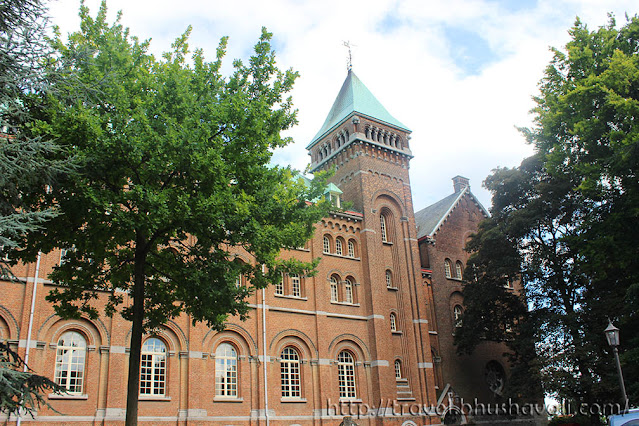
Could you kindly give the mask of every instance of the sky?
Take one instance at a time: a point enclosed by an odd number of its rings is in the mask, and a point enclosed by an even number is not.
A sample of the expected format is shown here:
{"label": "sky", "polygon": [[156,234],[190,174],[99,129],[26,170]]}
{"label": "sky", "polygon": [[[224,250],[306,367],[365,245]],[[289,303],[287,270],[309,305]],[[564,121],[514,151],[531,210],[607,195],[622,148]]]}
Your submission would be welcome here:
{"label": "sky", "polygon": [[[221,36],[230,37],[224,71],[230,74],[232,59],[248,59],[264,25],[274,35],[273,44],[280,69],[293,69],[301,73],[292,93],[300,124],[286,132],[295,142],[274,154],[274,162],[304,170],[310,159],[305,148],[322,125],[347,74],[348,49],[344,45],[345,40],[351,43],[353,71],[390,113],[412,131],[410,143],[413,154],[410,171],[414,208],[419,210],[453,193],[452,178],[458,174],[469,178],[472,191],[487,209],[491,204],[490,193],[482,187],[482,182],[496,167],[514,167],[533,152],[516,127],[532,127],[533,96],[538,93],[537,86],[552,55],[550,47],[562,48],[569,40],[569,31],[577,16],[593,30],[608,23],[608,13],[613,13],[619,26],[624,24],[626,12],[630,17],[638,13],[636,0],[254,0],[183,0],[179,2],[163,0],[109,0],[107,4],[111,21],[121,10],[123,25],[141,39],[151,39],[151,51],[159,57],[189,25],[193,26],[190,47],[204,49],[206,58],[213,60]],[[51,0],[49,6],[52,23],[58,25],[64,35],[79,28],[79,0]],[[94,16],[101,0],[85,0]]]}

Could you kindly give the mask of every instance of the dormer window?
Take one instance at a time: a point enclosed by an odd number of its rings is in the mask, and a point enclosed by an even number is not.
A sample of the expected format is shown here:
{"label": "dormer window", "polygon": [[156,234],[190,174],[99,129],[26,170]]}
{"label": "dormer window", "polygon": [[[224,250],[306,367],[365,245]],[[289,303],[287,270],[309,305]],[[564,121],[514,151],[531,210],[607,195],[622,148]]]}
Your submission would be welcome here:
{"label": "dormer window", "polygon": [[343,193],[337,186],[332,183],[331,182],[328,186],[324,195],[327,200],[334,206],[341,209],[341,194]]}

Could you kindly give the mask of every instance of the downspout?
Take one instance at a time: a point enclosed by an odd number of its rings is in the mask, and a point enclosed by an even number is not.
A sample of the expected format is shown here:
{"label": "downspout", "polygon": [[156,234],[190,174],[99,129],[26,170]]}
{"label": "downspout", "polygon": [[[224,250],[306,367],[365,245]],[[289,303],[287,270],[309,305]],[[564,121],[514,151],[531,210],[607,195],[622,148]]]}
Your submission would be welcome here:
{"label": "downspout", "polygon": [[[27,372],[28,368],[30,348],[31,342],[33,323],[35,307],[37,290],[37,286],[39,277],[39,273],[41,258],[41,252],[39,251],[38,253],[35,272],[34,279],[32,296],[30,312],[28,330],[24,363],[23,368],[23,372]],[[17,426],[21,425],[22,416],[19,416],[17,420]]]}
{"label": "downspout", "polygon": [[[266,421],[266,425],[269,426],[270,422],[269,416],[268,393],[267,365],[267,356],[266,333],[266,295],[264,287],[262,290],[262,326],[263,348],[263,363],[264,385],[265,416]],[[264,273],[265,269],[264,265],[262,265],[262,272]]]}

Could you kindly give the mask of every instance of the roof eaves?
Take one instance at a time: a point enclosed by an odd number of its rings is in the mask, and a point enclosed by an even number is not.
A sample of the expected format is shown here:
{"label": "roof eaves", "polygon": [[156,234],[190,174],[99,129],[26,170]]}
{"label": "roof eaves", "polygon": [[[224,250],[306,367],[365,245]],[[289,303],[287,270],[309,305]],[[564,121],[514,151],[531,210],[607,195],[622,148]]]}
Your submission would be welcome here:
{"label": "roof eaves", "polygon": [[366,114],[358,111],[352,111],[342,119],[337,122],[330,128],[321,134],[317,134],[307,146],[306,148],[307,150],[311,148],[321,140],[335,130],[345,122],[349,119],[356,115],[362,117],[379,122],[380,123],[395,129],[406,132],[411,133],[411,130],[406,127],[403,127],[380,119]]}
{"label": "roof eaves", "polygon": [[457,205],[461,199],[465,194],[470,192],[468,187],[465,187],[460,193],[458,197],[454,201],[446,212],[428,235],[428,236],[433,237],[452,212]]}

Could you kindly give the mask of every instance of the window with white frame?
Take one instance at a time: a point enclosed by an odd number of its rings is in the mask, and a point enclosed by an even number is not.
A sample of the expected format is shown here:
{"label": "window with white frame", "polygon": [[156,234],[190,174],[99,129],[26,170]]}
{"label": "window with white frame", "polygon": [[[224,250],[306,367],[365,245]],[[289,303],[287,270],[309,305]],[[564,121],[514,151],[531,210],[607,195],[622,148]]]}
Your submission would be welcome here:
{"label": "window with white frame", "polygon": [[380,214],[380,226],[382,242],[388,242],[387,227],[386,218],[384,214]]}
{"label": "window with white frame", "polygon": [[300,362],[300,358],[298,353],[293,347],[286,347],[281,354],[281,362],[280,366],[281,372],[281,378],[282,398],[301,398],[301,385]]}
{"label": "window with white frame", "polygon": [[461,279],[462,279],[463,269],[462,263],[459,261],[457,261],[455,266],[456,272],[456,278]]}
{"label": "window with white frame", "polygon": [[331,246],[330,241],[330,239],[326,236],[324,236],[323,239],[323,253],[328,254],[330,253]]}
{"label": "window with white frame", "polygon": [[341,351],[338,356],[338,379],[340,399],[355,399],[356,397],[355,365],[354,359],[350,352],[346,351]]}
{"label": "window with white frame", "polygon": [[355,244],[353,240],[349,240],[348,243],[348,257],[354,258],[355,256]]}
{"label": "window with white frame", "polygon": [[344,283],[345,287],[344,288],[345,303],[354,303],[353,290],[353,284],[351,280],[347,278]]}
{"label": "window with white frame", "polygon": [[86,348],[87,346],[85,338],[79,333],[75,331],[67,331],[60,336],[57,345],[54,381],[70,394],[82,394],[85,374],[85,370]]}
{"label": "window with white frame", "polygon": [[390,325],[392,333],[397,331],[397,320],[396,315],[395,313],[391,313],[390,316]]}
{"label": "window with white frame", "polygon": [[396,360],[394,364],[395,370],[395,375],[396,379],[400,379],[402,378],[401,363],[399,360]]}
{"label": "window with white frame", "polygon": [[282,279],[278,282],[276,282],[275,287],[275,294],[278,295],[283,295],[284,293],[284,278],[282,275]]}
{"label": "window with white frame", "polygon": [[217,348],[215,354],[216,365],[215,368],[215,395],[219,397],[237,398],[238,394],[238,359],[236,350],[230,343],[221,343]]}
{"label": "window with white frame", "polygon": [[140,395],[165,396],[166,392],[166,346],[163,341],[154,337],[146,340],[142,347],[141,353],[140,376]]}
{"label": "window with white frame", "polygon": [[291,294],[294,297],[301,297],[301,280],[299,275],[297,274],[290,274]]}
{"label": "window with white frame", "polygon": [[455,305],[453,309],[453,312],[454,326],[458,328],[462,326],[462,321],[463,309],[461,305]]}
{"label": "window with white frame", "polygon": [[445,274],[446,278],[452,278],[452,264],[450,260],[451,259],[445,259],[444,265],[445,267]]}
{"label": "window with white frame", "polygon": [[333,302],[337,302],[338,300],[338,285],[339,281],[337,277],[335,276],[331,276],[330,281],[331,301]]}
{"label": "window with white frame", "polygon": [[60,266],[64,264],[68,259],[69,252],[73,251],[75,249],[63,248],[60,251],[60,259],[59,264]]}
{"label": "window with white frame", "polygon": [[336,251],[335,251],[337,255],[343,255],[343,243],[341,238],[337,238],[336,241]]}
{"label": "window with white frame", "polygon": [[386,270],[385,275],[386,284],[388,288],[392,288],[393,286],[392,277],[392,273],[390,270]]}

